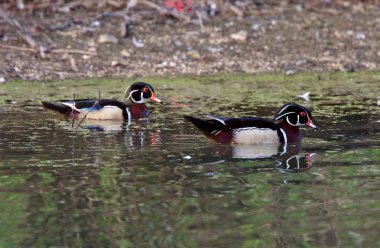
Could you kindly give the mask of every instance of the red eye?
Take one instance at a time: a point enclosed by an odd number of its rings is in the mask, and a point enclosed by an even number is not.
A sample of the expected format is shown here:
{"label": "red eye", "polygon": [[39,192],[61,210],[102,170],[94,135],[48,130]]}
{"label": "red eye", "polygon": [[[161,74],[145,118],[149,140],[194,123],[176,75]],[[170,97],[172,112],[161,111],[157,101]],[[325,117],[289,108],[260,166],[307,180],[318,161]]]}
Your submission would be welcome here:
{"label": "red eye", "polygon": [[306,116],[306,113],[304,112],[300,112],[300,116]]}
{"label": "red eye", "polygon": [[147,93],[149,90],[146,86],[143,90],[144,93]]}

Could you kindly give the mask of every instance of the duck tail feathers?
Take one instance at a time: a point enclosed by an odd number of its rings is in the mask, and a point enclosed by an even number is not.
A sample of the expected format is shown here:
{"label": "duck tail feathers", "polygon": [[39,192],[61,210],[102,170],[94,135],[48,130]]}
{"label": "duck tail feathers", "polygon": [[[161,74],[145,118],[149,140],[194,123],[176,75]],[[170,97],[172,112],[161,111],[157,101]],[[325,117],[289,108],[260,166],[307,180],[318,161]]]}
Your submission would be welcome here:
{"label": "duck tail feathers", "polygon": [[62,104],[50,103],[51,102],[42,101],[42,104],[44,108],[52,110],[60,113],[66,115],[70,115],[71,111],[72,113],[72,108],[66,105]]}
{"label": "duck tail feathers", "polygon": [[228,131],[228,129],[223,123],[218,120],[212,119],[205,120],[197,118],[190,116],[184,116],[184,119],[190,122],[195,126],[207,136],[212,136],[216,135],[219,131]]}

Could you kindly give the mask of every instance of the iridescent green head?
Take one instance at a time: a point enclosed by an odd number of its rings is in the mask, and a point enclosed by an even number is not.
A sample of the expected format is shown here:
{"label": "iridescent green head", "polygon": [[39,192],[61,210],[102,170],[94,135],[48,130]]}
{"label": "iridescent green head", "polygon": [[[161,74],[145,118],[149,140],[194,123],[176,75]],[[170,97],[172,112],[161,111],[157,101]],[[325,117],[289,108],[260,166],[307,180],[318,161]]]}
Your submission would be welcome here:
{"label": "iridescent green head", "polygon": [[143,82],[135,82],[127,88],[125,94],[125,98],[130,100],[135,103],[140,103],[140,104],[144,103],[148,100],[159,103],[162,103],[162,101],[156,97],[154,89],[150,84]]}

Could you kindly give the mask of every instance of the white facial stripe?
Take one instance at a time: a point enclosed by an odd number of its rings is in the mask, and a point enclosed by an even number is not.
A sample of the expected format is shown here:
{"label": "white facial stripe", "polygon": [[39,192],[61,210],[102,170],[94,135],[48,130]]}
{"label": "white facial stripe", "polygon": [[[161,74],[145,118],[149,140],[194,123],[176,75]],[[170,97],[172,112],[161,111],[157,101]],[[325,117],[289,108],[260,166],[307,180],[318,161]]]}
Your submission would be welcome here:
{"label": "white facial stripe", "polygon": [[298,126],[290,122],[289,117],[288,115],[286,118],[286,119],[289,125],[290,124],[292,126]]}
{"label": "white facial stripe", "polygon": [[280,114],[282,112],[291,105],[288,105],[284,107],[278,112]]}
{"label": "white facial stripe", "polygon": [[284,116],[294,113],[296,112],[288,112],[290,113],[286,113],[276,118],[276,120],[277,120],[283,117]]}
{"label": "white facial stripe", "polygon": [[139,101],[135,101],[137,100],[133,99],[132,95],[134,92],[138,92],[140,90],[133,90],[135,91],[131,91],[128,97],[129,100],[130,98],[133,102],[138,103],[144,103],[145,101],[145,99],[143,97],[143,92],[141,92],[141,100]]}
{"label": "white facial stripe", "polygon": [[128,100],[129,98],[133,100],[132,95],[132,93],[136,92],[138,90],[133,90],[135,91],[132,91],[129,93]]}

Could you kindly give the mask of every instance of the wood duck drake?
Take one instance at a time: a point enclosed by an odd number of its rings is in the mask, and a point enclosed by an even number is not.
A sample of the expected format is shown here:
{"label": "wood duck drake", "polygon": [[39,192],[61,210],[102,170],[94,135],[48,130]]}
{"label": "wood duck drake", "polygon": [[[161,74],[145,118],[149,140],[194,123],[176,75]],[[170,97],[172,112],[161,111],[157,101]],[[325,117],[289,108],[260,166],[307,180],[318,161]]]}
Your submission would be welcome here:
{"label": "wood duck drake", "polygon": [[313,124],[311,112],[304,107],[293,103],[287,103],[278,110],[273,120],[269,119],[256,117],[230,118],[214,116],[209,116],[210,119],[204,120],[189,116],[185,116],[184,118],[192,123],[208,137],[218,142],[223,143],[254,144],[274,144],[296,142],[301,142],[302,136],[299,126],[305,125],[316,130],[317,126]]}
{"label": "wood duck drake", "polygon": [[148,100],[158,103],[162,103],[162,101],[156,97],[154,89],[151,85],[143,82],[136,82],[126,89],[125,95],[126,101],[122,102],[114,99],[90,99],[68,100],[60,100],[54,103],[47,102],[43,101],[42,104],[45,108],[53,110],[72,118],[83,118],[95,120],[125,120],[130,121],[130,119],[147,117],[149,115],[149,111],[145,103]]}

